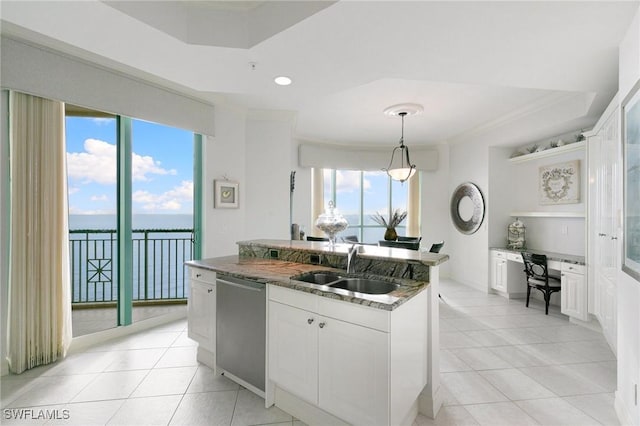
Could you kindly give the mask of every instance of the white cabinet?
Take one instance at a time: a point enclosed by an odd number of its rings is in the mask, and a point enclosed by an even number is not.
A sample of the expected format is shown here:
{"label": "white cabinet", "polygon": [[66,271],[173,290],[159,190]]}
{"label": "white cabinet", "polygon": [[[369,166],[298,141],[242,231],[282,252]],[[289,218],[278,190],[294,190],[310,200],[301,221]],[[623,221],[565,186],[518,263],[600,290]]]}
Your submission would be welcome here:
{"label": "white cabinet", "polygon": [[318,324],[319,334],[319,391],[318,406],[354,424],[371,425],[379,424],[381,419],[389,419],[389,337],[387,333],[334,319],[321,317]]}
{"label": "white cabinet", "polygon": [[269,378],[285,389],[307,401],[316,404],[318,399],[318,315],[314,313],[276,302],[270,301],[269,306],[269,329],[268,333],[269,349]]}
{"label": "white cabinet", "polygon": [[392,312],[358,305],[270,285],[268,309],[268,379],[282,389],[338,418],[355,425],[381,425],[398,424],[406,420],[412,405],[427,383],[426,362],[427,357],[426,332],[426,294],[421,293]]}
{"label": "white cabinet", "polygon": [[491,250],[491,278],[490,283],[492,290],[503,296],[510,298],[521,298],[526,296],[526,279],[521,255],[517,253],[506,252],[498,250]]}
{"label": "white cabinet", "polygon": [[371,425],[380,424],[380,419],[389,419],[389,354],[388,333],[383,332],[300,309],[274,301],[269,301],[269,378],[284,389],[342,419],[353,424]]}
{"label": "white cabinet", "polygon": [[507,292],[507,261],[503,252],[493,251],[491,258],[491,288],[498,291],[503,292]]}
{"label": "white cabinet", "polygon": [[568,264],[563,262],[561,268],[561,312],[566,315],[585,321],[588,319],[587,304],[588,297],[587,287],[584,274],[584,266],[580,265]]}
{"label": "white cabinet", "polygon": [[198,360],[215,369],[215,363],[216,321],[216,288],[215,284],[216,276],[215,272],[206,270],[199,268],[189,267],[190,289],[188,303],[188,336],[198,343]]}

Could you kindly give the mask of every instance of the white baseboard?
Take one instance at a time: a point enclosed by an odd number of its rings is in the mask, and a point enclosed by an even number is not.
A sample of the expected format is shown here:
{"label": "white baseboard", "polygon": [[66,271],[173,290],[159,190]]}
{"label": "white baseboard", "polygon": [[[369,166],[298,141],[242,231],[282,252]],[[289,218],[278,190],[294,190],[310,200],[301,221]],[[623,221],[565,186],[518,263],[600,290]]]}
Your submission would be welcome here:
{"label": "white baseboard", "polygon": [[309,425],[321,425],[344,426],[348,426],[348,423],[301,399],[285,391],[278,387],[275,388],[275,405],[291,415]]}
{"label": "white baseboard", "polygon": [[632,418],[631,412],[626,406],[622,397],[618,391],[615,391],[615,397],[614,404],[615,410],[621,425],[636,425],[640,424],[640,419],[636,419],[636,423]]}

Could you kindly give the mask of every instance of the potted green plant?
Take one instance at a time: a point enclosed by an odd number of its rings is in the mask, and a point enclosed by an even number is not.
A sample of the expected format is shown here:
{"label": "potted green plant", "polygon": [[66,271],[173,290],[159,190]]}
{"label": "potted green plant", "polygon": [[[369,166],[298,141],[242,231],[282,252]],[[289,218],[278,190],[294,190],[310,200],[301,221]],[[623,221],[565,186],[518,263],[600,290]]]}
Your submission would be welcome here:
{"label": "potted green plant", "polygon": [[400,209],[395,209],[388,218],[377,212],[371,216],[371,219],[375,222],[380,225],[385,226],[386,230],[384,236],[384,240],[391,241],[395,241],[397,238],[397,233],[395,229],[398,225],[400,225],[407,215],[407,212]]}

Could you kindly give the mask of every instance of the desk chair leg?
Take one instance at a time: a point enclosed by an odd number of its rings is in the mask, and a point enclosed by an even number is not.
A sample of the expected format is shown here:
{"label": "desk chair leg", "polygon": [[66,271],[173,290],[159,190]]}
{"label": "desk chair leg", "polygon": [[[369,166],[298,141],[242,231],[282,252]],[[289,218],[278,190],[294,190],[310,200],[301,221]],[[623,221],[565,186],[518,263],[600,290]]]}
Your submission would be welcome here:
{"label": "desk chair leg", "polygon": [[545,306],[545,315],[548,315],[549,305],[551,292],[544,292]]}
{"label": "desk chair leg", "polygon": [[529,305],[529,304],[531,289],[531,288],[528,284],[527,287],[527,291],[526,304],[527,309]]}

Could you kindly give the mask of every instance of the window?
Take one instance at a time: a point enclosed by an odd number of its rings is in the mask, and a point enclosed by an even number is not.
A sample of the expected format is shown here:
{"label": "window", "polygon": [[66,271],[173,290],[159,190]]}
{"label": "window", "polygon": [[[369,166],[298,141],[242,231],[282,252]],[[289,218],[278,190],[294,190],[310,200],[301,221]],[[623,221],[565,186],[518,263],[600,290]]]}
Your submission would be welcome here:
{"label": "window", "polygon": [[[383,238],[385,228],[372,220],[370,216],[377,212],[387,217],[396,209],[407,210],[408,194],[408,184],[391,180],[384,171],[356,171],[323,169],[324,187],[324,205],[328,204],[329,200],[333,201],[340,212],[349,222],[349,227],[337,236],[357,235],[359,242],[376,243]],[[396,228],[399,235],[405,235],[406,221]]]}

